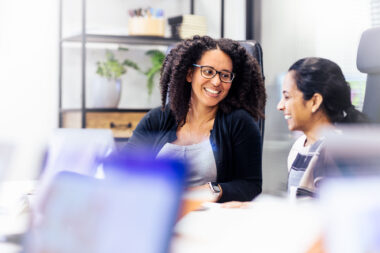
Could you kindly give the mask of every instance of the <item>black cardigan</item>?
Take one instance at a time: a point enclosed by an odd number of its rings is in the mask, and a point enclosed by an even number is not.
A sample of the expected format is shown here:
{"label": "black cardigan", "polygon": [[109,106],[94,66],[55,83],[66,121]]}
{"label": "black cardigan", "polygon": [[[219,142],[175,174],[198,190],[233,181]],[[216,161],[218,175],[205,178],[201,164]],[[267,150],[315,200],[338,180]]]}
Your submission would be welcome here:
{"label": "black cardigan", "polygon": [[[245,110],[239,109],[228,114],[218,111],[215,119],[213,128],[210,135],[210,142],[212,146],[216,163],[217,171],[217,182],[221,185],[223,192],[222,196],[219,202],[234,201],[249,201],[261,193],[262,187],[262,156],[260,132],[258,126],[254,120]],[[165,144],[177,140],[176,131],[178,127],[168,105],[163,112],[160,108],[156,108],[147,113],[137,126],[128,142],[124,148],[127,152],[136,150],[136,148],[149,147],[150,151],[154,157],[155,157]]]}

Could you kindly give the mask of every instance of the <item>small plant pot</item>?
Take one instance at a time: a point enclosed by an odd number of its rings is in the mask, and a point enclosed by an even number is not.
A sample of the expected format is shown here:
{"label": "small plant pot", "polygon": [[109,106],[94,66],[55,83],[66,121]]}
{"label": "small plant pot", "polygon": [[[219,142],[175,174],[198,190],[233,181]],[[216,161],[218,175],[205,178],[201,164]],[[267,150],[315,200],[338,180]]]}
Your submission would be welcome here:
{"label": "small plant pot", "polygon": [[95,108],[117,108],[120,101],[121,91],[121,79],[109,79],[102,77],[96,77],[92,83],[90,98],[91,104],[90,102],[90,107]]}

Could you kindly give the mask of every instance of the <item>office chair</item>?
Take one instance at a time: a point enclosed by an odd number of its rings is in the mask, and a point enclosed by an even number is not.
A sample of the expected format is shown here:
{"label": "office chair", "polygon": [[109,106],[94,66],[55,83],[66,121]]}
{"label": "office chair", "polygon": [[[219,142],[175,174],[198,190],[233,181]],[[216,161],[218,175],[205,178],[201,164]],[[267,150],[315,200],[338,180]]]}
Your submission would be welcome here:
{"label": "office chair", "polygon": [[[265,82],[265,79],[263,67],[263,55],[261,45],[257,42],[253,40],[248,40],[246,41],[239,41],[239,42],[247,51],[249,53],[256,59],[261,68],[262,77]],[[257,122],[260,131],[261,137],[261,144],[263,148],[264,137],[264,134],[265,120],[260,118]],[[170,52],[172,48],[174,48],[176,44],[172,44],[167,48],[166,55]],[[263,113],[264,113],[265,116],[265,110]]]}
{"label": "office chair", "polygon": [[[246,41],[239,41],[239,42],[257,61],[261,68],[261,73],[263,79],[265,83],[265,80],[263,65],[263,55],[261,45],[257,42],[253,40],[250,40]],[[261,136],[261,142],[263,148],[264,136],[265,120],[263,119],[259,119],[257,123],[259,127]],[[265,109],[263,113],[265,116]]]}
{"label": "office chair", "polygon": [[367,73],[367,77],[365,95],[363,106],[363,112],[375,123],[380,123],[380,27],[376,27],[364,31],[361,37],[358,49],[357,58],[357,67],[362,73]]}

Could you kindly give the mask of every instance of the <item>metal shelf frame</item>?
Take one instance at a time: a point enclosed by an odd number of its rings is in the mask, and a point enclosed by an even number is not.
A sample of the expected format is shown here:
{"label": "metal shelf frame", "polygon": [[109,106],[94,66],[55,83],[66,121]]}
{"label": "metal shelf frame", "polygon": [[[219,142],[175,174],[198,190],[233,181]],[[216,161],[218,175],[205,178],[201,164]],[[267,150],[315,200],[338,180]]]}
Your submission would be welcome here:
{"label": "metal shelf frame", "polygon": [[[179,39],[162,37],[150,36],[141,36],[113,35],[91,34],[86,34],[86,43],[108,43],[123,44],[146,45],[167,45],[167,46],[180,41]],[[71,37],[65,38],[61,41],[66,42],[82,42],[82,35],[77,35]]]}

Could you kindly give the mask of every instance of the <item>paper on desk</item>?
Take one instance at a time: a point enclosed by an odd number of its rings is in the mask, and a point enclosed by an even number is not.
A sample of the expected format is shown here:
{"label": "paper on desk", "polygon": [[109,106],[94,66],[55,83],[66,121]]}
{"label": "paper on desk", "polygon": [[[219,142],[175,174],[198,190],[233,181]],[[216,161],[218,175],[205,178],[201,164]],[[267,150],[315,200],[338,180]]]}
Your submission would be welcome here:
{"label": "paper on desk", "polygon": [[288,253],[306,252],[319,235],[321,231],[320,220],[316,205],[310,202],[304,203],[291,203],[286,200],[268,196],[263,196],[254,201],[251,208],[245,209],[231,209],[221,208],[219,204],[208,204],[209,209],[206,211],[196,211],[189,214],[178,223],[175,229],[176,236],[172,244],[172,252],[180,253],[195,252],[205,252],[209,250],[220,252],[276,252]]}

